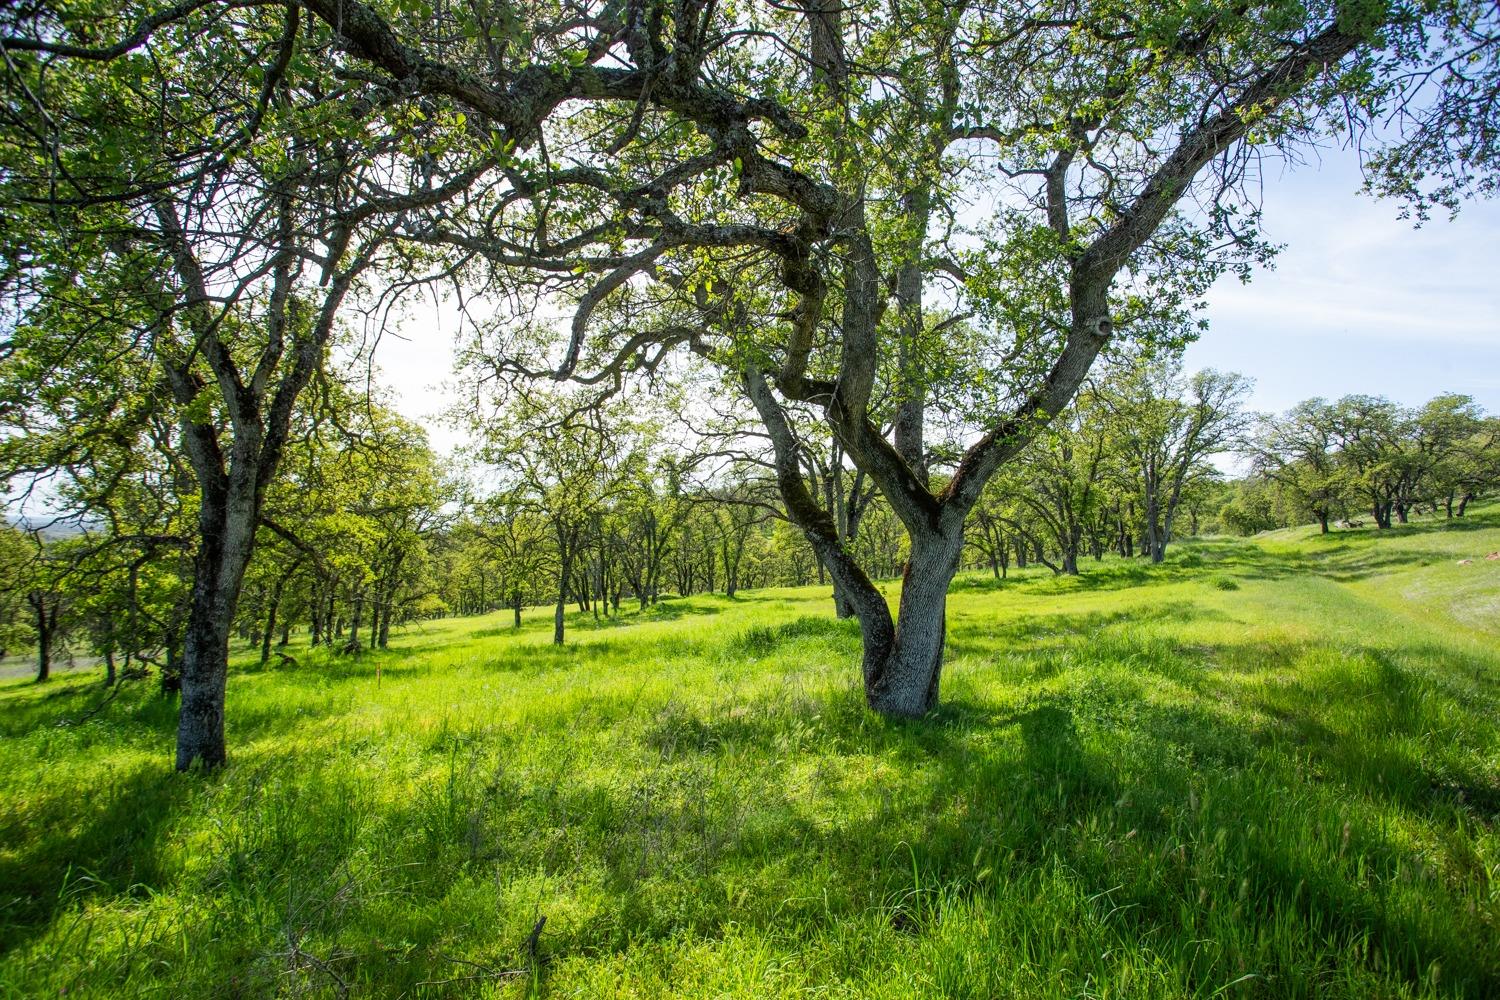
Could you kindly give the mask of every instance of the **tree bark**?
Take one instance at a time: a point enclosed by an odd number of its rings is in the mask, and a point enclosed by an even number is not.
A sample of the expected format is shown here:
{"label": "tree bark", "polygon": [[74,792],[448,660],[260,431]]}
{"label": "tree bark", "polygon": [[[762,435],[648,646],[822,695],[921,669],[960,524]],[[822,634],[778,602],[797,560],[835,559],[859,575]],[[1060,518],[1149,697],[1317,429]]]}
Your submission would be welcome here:
{"label": "tree bark", "polygon": [[882,715],[913,718],[927,714],[937,706],[946,633],[946,597],[957,568],[962,548],[961,522],[940,533],[913,537],[911,554],[905,567],[901,598],[894,632],[888,644],[872,649],[867,642],[865,687],[868,705]]}
{"label": "tree bark", "polygon": [[[262,638],[260,663],[263,667],[268,663],[274,634],[276,629],[279,609],[286,583],[301,563],[301,559],[293,561],[289,567],[279,575],[273,587],[267,606],[266,619]],[[282,645],[287,643],[284,635]]]}
{"label": "tree bark", "polygon": [[391,623],[392,607],[392,597],[394,593],[394,586],[386,595],[385,600],[378,610],[379,617],[378,640],[378,646],[382,649],[388,648],[389,635]]}
{"label": "tree bark", "polygon": [[200,547],[195,560],[193,590],[185,638],[181,675],[182,698],[179,717],[176,764],[178,770],[187,770],[196,763],[208,768],[217,766],[225,761],[224,713],[229,643],[234,612],[253,545],[259,500],[253,485],[240,484],[238,489],[208,490],[199,512]]}
{"label": "tree bark", "polygon": [[58,600],[40,591],[33,591],[26,596],[33,609],[37,636],[37,683],[46,682],[50,677],[53,644],[59,613]]}

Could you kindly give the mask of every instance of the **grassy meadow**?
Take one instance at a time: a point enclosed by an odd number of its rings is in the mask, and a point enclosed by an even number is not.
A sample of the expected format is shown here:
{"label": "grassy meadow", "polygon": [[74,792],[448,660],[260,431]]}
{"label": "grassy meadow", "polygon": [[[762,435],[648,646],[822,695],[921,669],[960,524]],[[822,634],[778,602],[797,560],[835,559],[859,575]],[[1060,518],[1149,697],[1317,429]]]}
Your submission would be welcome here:
{"label": "grassy meadow", "polygon": [[504,613],[412,627],[385,653],[352,660],[294,649],[301,667],[236,671],[229,689],[230,766],[205,778],[171,772],[175,706],[138,682],[86,719],[106,694],[93,674],[0,683],[0,997],[1027,997],[1500,997],[1500,560],[1500,507],[1462,520],[1317,535],[1307,529],[1176,545],[1163,566],[1091,560],[1076,580],[1029,569],[1004,582],[964,575],[951,596],[943,709],[922,722],[886,723],[862,707],[855,626],[834,620],[827,590],[814,587],[676,600],[602,624],[575,613],[567,647],[550,646],[550,609],[532,611],[517,634]]}

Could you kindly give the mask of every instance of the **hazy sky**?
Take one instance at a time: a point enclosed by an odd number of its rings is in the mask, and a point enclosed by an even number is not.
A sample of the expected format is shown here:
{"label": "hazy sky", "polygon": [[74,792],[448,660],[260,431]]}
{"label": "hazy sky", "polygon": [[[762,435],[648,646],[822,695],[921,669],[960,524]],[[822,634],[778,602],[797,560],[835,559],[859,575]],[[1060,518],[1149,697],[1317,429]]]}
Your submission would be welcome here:
{"label": "hazy sky", "polygon": [[[1211,291],[1207,315],[1211,328],[1188,351],[1189,366],[1238,371],[1256,380],[1251,405],[1258,410],[1280,411],[1305,398],[1359,392],[1386,396],[1411,406],[1447,390],[1468,393],[1492,412],[1500,412],[1500,203],[1471,203],[1454,223],[1440,215],[1418,230],[1398,218],[1398,206],[1358,194],[1360,176],[1351,154],[1334,151],[1321,163],[1279,173],[1268,167],[1264,198],[1264,227],[1267,238],[1286,247],[1270,271],[1259,271],[1249,286],[1227,277]],[[450,376],[454,330],[451,316],[434,311],[414,316],[405,326],[405,340],[386,335],[376,356],[385,382],[398,392],[403,413],[428,423],[434,444],[446,450],[459,441],[456,435],[428,419],[448,401],[438,386]]]}

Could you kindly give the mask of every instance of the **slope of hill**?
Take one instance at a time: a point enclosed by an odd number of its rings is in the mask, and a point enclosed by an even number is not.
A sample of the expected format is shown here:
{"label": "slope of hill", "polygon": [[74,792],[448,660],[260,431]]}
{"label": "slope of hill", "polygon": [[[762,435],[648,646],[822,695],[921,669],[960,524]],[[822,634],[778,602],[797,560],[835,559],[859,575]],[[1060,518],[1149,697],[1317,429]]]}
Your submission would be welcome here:
{"label": "slope of hill", "polygon": [[889,724],[864,711],[856,683],[858,635],[817,588],[674,600],[610,624],[576,616],[573,644],[553,649],[544,611],[513,635],[502,615],[430,624],[406,633],[389,653],[349,662],[299,650],[300,668],[237,673],[230,686],[231,766],[207,779],[169,773],[173,708],[141,684],[75,725],[103,696],[94,680],[0,685],[0,996],[723,997],[1483,997],[1500,995],[1500,566],[1500,509],[1453,524],[1200,542],[1179,547],[1160,568],[1106,560],[1073,580],[1027,572],[1005,583],[962,577],[952,599],[944,708],[920,723]]}

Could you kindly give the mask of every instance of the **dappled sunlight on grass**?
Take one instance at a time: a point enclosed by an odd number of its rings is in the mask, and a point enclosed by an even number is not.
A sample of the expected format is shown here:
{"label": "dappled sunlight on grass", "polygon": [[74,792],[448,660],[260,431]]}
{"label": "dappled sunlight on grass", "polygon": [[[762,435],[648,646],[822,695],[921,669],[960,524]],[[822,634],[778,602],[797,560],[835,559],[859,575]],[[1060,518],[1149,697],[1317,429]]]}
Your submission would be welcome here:
{"label": "dappled sunlight on grass", "polygon": [[[1087,562],[1080,580],[1029,570],[1005,582],[965,575],[950,602],[944,706],[923,721],[891,723],[866,712],[858,684],[858,626],[833,619],[826,589],[804,588],[669,601],[605,624],[572,611],[568,647],[550,646],[550,609],[529,609],[517,633],[508,613],[423,624],[357,660],[296,649],[299,667],[238,670],[230,688],[231,765],[211,777],[171,775],[172,706],[138,683],[96,716],[73,726],[103,695],[93,678],[0,686],[1,995],[385,996],[1063,997],[1493,996],[1500,991],[1500,667],[1488,622],[1468,623],[1466,602],[1500,596],[1500,564],[1457,566],[1459,553],[1500,548],[1500,516],[1482,511],[1467,527],[1206,541],[1176,548],[1163,566]],[[540,916],[548,917],[536,962],[523,945]]]}

